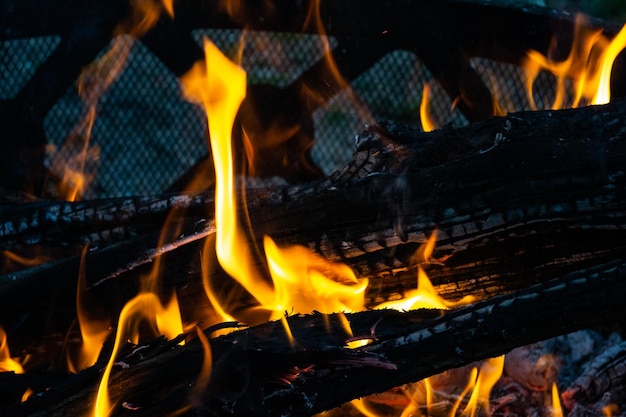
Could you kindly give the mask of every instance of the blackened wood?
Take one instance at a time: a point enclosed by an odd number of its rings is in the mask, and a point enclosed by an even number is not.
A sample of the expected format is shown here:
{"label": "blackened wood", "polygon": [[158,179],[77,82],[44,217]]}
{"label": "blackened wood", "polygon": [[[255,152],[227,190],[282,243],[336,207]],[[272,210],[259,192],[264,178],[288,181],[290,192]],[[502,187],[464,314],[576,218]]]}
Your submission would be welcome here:
{"label": "blackened wood", "polygon": [[[497,297],[449,312],[429,311],[396,312],[388,310],[370,311],[347,315],[355,335],[372,341],[363,348],[349,349],[344,346],[348,337],[337,316],[326,317],[318,314],[288,318],[296,341],[295,345],[290,345],[281,322],[272,322],[211,340],[213,363],[212,379],[206,391],[194,400],[197,407],[190,407],[189,403],[203,358],[203,352],[197,338],[182,346],[160,342],[148,346],[144,355],[130,355],[120,359],[131,366],[113,372],[111,394],[117,404],[112,416],[165,414],[174,410],[187,409],[186,415],[261,416],[271,415],[302,416],[333,408],[349,400],[413,381],[478,360],[503,354],[516,347],[608,321],[624,319],[626,313],[622,307],[626,289],[626,260],[617,261],[546,282],[516,293]],[[100,363],[83,373],[68,378],[61,386],[70,396],[57,389],[37,396],[23,404],[3,404],[4,410],[12,415],[29,415],[66,416],[81,415],[90,409],[99,379],[97,369],[104,365]],[[168,375],[165,384],[162,375]]]}
{"label": "blackened wood", "polygon": [[[562,275],[620,258],[626,249],[624,181],[623,167],[626,162],[626,102],[619,101],[609,105],[572,110],[519,113],[455,129],[449,127],[427,134],[388,123],[370,127],[358,136],[359,146],[350,165],[325,180],[299,186],[251,190],[246,193],[254,243],[259,245],[264,234],[272,236],[280,245],[303,244],[332,261],[346,262],[359,276],[371,278],[366,303],[372,305],[416,287],[415,263],[410,261],[416,249],[437,229],[436,251],[425,267],[437,290],[448,299],[457,299],[469,294],[481,299],[541,283],[548,277]],[[176,244],[202,228],[213,211],[211,191],[195,196],[148,197],[74,203],[41,202],[4,209],[0,237],[5,245],[37,243],[82,243],[91,241],[93,250],[87,255],[88,283],[97,291],[109,292],[104,287],[118,288],[121,294],[132,294],[142,269],[129,267],[155,258],[158,244],[179,245],[167,254],[161,274],[165,286],[184,288],[188,295],[203,296],[200,261],[201,244]],[[45,291],[32,298],[27,291],[33,286],[55,289],[63,300],[73,300],[78,259],[74,253],[73,269],[60,274],[58,265],[45,266],[1,277],[3,309],[10,318],[36,311],[44,315],[53,303]],[[219,267],[209,274],[217,292],[232,291],[231,281]],[[112,231],[118,231],[121,238],[138,237],[101,252],[111,241]],[[156,236],[169,214],[171,232],[160,242]],[[259,270],[265,271],[263,260],[258,261]],[[60,303],[70,310],[72,303]]]}

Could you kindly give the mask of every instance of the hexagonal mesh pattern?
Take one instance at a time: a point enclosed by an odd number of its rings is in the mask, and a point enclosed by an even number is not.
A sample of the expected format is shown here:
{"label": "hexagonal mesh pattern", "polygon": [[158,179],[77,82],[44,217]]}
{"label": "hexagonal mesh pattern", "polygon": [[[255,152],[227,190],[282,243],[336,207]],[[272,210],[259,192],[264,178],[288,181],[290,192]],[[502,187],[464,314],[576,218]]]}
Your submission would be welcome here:
{"label": "hexagonal mesh pattern", "polygon": [[[51,171],[61,173],[68,164],[74,171],[87,173],[88,184],[84,197],[104,197],[158,193],[163,191],[207,153],[204,116],[198,108],[182,99],[178,79],[140,42],[128,36],[114,38],[111,44],[56,104],[46,117],[44,126],[49,146],[46,164]],[[315,136],[312,158],[325,173],[330,173],[345,163],[353,152],[353,137],[367,124],[382,119],[392,119],[419,126],[419,111],[425,84],[433,89],[427,110],[435,126],[451,123],[458,126],[468,122],[455,107],[453,101],[432,77],[425,65],[412,53],[399,50],[387,54],[353,81],[350,88],[340,92],[313,113]],[[192,34],[200,45],[204,36],[210,39],[228,56],[237,56],[242,38],[245,45],[240,61],[248,74],[248,82],[274,85],[282,88],[291,84],[304,72],[324,56],[324,44],[318,36],[229,30],[198,30]],[[56,38],[38,38],[0,43],[2,73],[16,76],[0,85],[0,95],[5,98],[13,96],[58,43]],[[502,109],[508,112],[531,108],[524,90],[524,72],[515,66],[497,63],[486,59],[472,59],[471,64],[497,97]],[[539,107],[549,107],[555,81],[546,75],[535,81],[536,89],[550,92],[534,99]]]}

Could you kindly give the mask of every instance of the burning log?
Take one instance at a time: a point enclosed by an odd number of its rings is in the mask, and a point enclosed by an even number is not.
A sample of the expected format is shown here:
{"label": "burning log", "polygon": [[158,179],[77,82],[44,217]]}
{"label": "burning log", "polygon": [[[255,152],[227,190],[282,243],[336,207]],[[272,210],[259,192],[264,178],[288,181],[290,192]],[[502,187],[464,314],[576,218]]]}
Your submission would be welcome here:
{"label": "burning log", "polygon": [[[288,318],[297,344],[291,344],[280,322],[273,322],[210,340],[210,349],[213,365],[211,381],[201,393],[193,388],[204,383],[197,380],[206,350],[198,337],[184,346],[177,345],[180,339],[171,342],[157,341],[151,345],[130,349],[120,359],[111,384],[112,395],[118,402],[113,415],[154,415],[183,410],[181,415],[244,415],[248,416],[281,415],[308,415],[335,407],[353,398],[377,392],[481,359],[506,353],[512,348],[592,325],[601,320],[623,319],[622,299],[625,295],[626,260],[616,262],[556,279],[510,295],[500,296],[449,312],[434,310],[418,310],[404,313],[388,310],[370,311],[348,315],[354,334],[371,342],[368,346],[352,349],[346,347],[348,336],[336,315],[328,317],[318,314]],[[4,411],[10,415],[38,415],[43,408],[48,416],[82,415],[90,408],[103,364],[99,363],[81,373],[64,377],[55,376],[55,387],[22,404],[5,406]],[[32,385],[36,378],[4,375],[3,392],[14,392]],[[50,376],[35,387],[37,391],[49,388]],[[190,410],[186,404],[191,395],[198,409]],[[162,382],[163,375],[167,375],[167,383]]]}
{"label": "burning log", "polygon": [[[377,311],[348,315],[354,334],[375,339],[366,347],[347,351],[345,330],[322,326],[323,316],[289,317],[297,345],[293,349],[279,323],[272,323],[212,340],[213,376],[206,392],[195,399],[211,413],[253,415],[302,415],[332,408],[352,398],[372,393],[558,334],[623,318],[621,305],[624,295],[624,225],[625,100],[610,104],[573,110],[520,113],[486,120],[457,130],[450,127],[426,134],[389,123],[370,127],[357,137],[357,151],[350,165],[327,179],[307,185],[247,191],[247,208],[254,227],[249,239],[258,242],[269,232],[279,244],[303,244],[332,260],[343,260],[360,274],[371,276],[368,305],[415,286],[414,266],[410,260],[418,246],[437,228],[437,247],[426,268],[439,292],[456,299],[469,293],[485,301],[433,318],[432,314]],[[201,238],[211,235],[211,193],[196,195],[77,203],[32,203],[18,209],[5,209],[0,236],[5,246],[93,241],[100,246],[87,255],[89,293],[121,296],[121,304],[133,295],[144,264],[163,257],[165,284],[192,294],[203,293],[198,264]],[[126,407],[141,407],[133,415],[184,406],[204,357],[199,340],[181,347],[173,343],[157,342],[152,358],[113,373],[113,398],[123,391]],[[72,302],[52,310],[53,294],[23,297],[25,289],[52,280],[66,301],[73,298],[80,262],[75,258],[2,276],[3,323],[14,336],[25,323],[24,313],[40,318],[51,310],[61,329],[74,314]],[[34,415],[44,408],[46,415],[78,414],[90,407],[102,362],[74,376],[44,375],[3,375],[6,386],[51,391],[23,404],[5,403],[7,413]],[[219,288],[233,290],[224,271],[216,267],[210,280]],[[177,230],[158,240],[155,233],[167,216],[180,219],[168,227]],[[157,391],[140,385],[166,375],[177,375]],[[121,230],[120,237],[135,236],[131,241],[110,243],[111,230]],[[142,348],[121,361],[131,363]],[[242,382],[238,366],[250,371]],[[414,364],[416,348],[424,359]],[[115,412],[131,413],[122,406]],[[200,307],[189,303],[188,311]],[[235,381],[227,374],[234,369]]]}
{"label": "burning log", "polygon": [[[626,103],[619,101],[613,104],[572,110],[520,113],[476,123],[462,129],[445,128],[428,134],[388,124],[370,127],[357,137],[358,148],[350,165],[325,180],[301,186],[248,190],[246,199],[250,218],[254,226],[252,240],[258,242],[268,233],[281,245],[300,244],[313,249],[331,261],[341,261],[372,280],[370,300],[379,299],[415,286],[415,269],[410,260],[417,248],[437,228],[435,260],[425,267],[439,293],[454,299],[469,294],[484,298],[542,282],[545,276],[562,275],[610,260],[623,253],[624,231],[623,171],[624,147],[623,119]],[[29,244],[76,244],[88,242],[99,248],[87,255],[88,279],[90,286],[101,286],[114,276],[118,285],[164,251],[156,247],[171,244],[164,274],[170,285],[185,285],[198,280],[198,234],[213,211],[212,192],[191,196],[127,199],[71,203],[36,203],[4,209],[0,239],[5,250]],[[10,300],[21,299],[19,283],[46,280],[45,270],[59,265],[44,266],[4,276],[6,313],[31,309],[27,302],[13,307]],[[171,237],[159,242],[156,235],[168,214],[179,219],[173,223]],[[57,280],[76,280],[78,261],[78,255],[63,268],[65,274]],[[137,240],[108,245],[116,235],[123,238],[137,235]],[[218,267],[211,282],[225,282],[225,274]],[[116,265],[109,262],[112,257],[120,259]],[[73,285],[67,287],[73,297]]]}

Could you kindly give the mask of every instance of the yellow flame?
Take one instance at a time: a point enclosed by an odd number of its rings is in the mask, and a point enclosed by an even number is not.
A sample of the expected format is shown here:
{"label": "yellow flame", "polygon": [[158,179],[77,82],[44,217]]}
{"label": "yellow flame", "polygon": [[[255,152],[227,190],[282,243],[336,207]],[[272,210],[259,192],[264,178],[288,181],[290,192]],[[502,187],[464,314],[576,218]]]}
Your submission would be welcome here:
{"label": "yellow flame", "polygon": [[247,239],[240,226],[237,216],[237,204],[235,191],[233,158],[231,144],[231,132],[237,111],[245,96],[246,88],[246,76],[245,71],[227,59],[212,42],[204,39],[205,61],[196,63],[182,79],[183,91],[187,99],[203,105],[208,122],[209,135],[216,175],[215,196],[216,249],[218,261],[227,273],[238,281],[246,290],[252,294],[264,305],[272,305],[272,288],[260,275],[255,267]]}
{"label": "yellow flame", "polygon": [[552,400],[552,417],[563,417],[563,412],[560,400],[559,392],[556,383],[553,383],[552,388],[551,394]]}
{"label": "yellow flame", "polygon": [[34,393],[34,392],[32,389],[28,388],[24,393],[22,396],[21,401],[22,402],[24,402],[30,398]]}
{"label": "yellow flame", "polygon": [[361,311],[364,306],[364,293],[368,283],[367,279],[358,279],[350,268],[344,264],[332,263],[303,246],[293,246],[286,248],[279,248],[270,237],[265,236],[264,245],[271,275],[274,283],[275,297],[275,304],[272,309],[274,313],[273,317],[287,310],[294,310],[299,313],[306,313],[316,310],[322,313]]}
{"label": "yellow flame", "polygon": [[121,311],[117,328],[113,350],[104,372],[98,391],[93,417],[108,417],[115,406],[111,403],[108,390],[108,382],[119,351],[125,340],[138,340],[139,325],[143,322],[147,322],[154,330],[155,335],[164,335],[169,338],[177,337],[182,331],[182,325],[177,307],[177,300],[174,295],[166,307],[162,305],[158,297],[153,293],[141,293],[127,303]]}
{"label": "yellow flame", "polygon": [[379,414],[372,410],[370,408],[367,403],[364,399],[355,399],[350,402],[351,405],[364,416],[367,417],[379,417]]}
{"label": "yellow flame", "polygon": [[[451,302],[444,299],[437,294],[429,278],[421,266],[418,266],[417,289],[408,291],[401,299],[382,303],[375,307],[377,309],[383,309],[388,308],[403,311],[422,308],[429,309],[440,309],[444,310],[454,307],[471,303],[475,298],[471,296],[466,296],[462,299],[456,302]],[[435,230],[426,242],[418,248],[414,257],[414,261],[418,263],[427,262],[433,253],[437,237],[437,231]]]}
{"label": "yellow flame", "polygon": [[481,365],[475,385],[467,405],[463,411],[462,415],[471,417],[475,417],[479,409],[484,411],[489,417],[490,413],[489,398],[492,388],[500,378],[502,374],[504,365],[504,355],[498,357],[485,360]]}
{"label": "yellow flame", "polygon": [[469,392],[475,388],[476,383],[478,375],[478,368],[473,367],[470,374],[468,383],[460,394],[457,398],[450,412],[450,417],[455,417],[460,406],[462,402]]}
{"label": "yellow flame", "polygon": [[19,374],[24,373],[23,367],[19,361],[11,357],[10,352],[8,345],[6,333],[2,327],[0,327],[0,372],[13,372]]}
{"label": "yellow flame", "polygon": [[110,324],[109,320],[90,320],[90,314],[89,302],[84,298],[84,294],[87,290],[85,271],[85,261],[88,250],[86,245],[82,252],[79,271],[76,300],[77,319],[82,339],[82,343],[77,357],[72,358],[69,352],[66,359],[70,372],[76,373],[94,364],[98,358],[104,342],[110,333]]}
{"label": "yellow flame", "polygon": [[538,109],[533,94],[533,84],[540,72],[548,71],[557,77],[556,97],[550,107],[554,109],[566,108],[566,86],[569,79],[573,82],[574,95],[571,107],[589,104],[604,104],[610,102],[610,81],[613,64],[617,56],[626,46],[626,24],[612,41],[605,37],[600,30],[595,31],[585,30],[583,26],[584,20],[579,16],[577,20],[571,49],[567,58],[562,61],[555,61],[536,51],[532,50],[527,53],[527,59],[523,65],[527,72],[526,89],[532,109]]}
{"label": "yellow flame", "polygon": [[422,130],[425,132],[429,132],[435,130],[436,128],[435,124],[432,119],[429,109],[430,104],[432,99],[431,95],[431,88],[430,83],[425,83],[423,88],[423,92],[419,110],[420,112],[420,119]]}

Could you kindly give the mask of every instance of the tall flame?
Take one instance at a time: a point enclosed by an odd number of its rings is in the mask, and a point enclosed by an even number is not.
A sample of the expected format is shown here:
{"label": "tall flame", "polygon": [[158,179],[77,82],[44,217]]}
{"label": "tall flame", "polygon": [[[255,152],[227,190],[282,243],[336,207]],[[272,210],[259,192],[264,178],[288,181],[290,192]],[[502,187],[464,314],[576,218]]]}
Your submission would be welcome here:
{"label": "tall flame", "polygon": [[70,372],[76,373],[95,363],[99,355],[104,342],[110,333],[110,324],[109,320],[94,320],[90,319],[89,310],[89,304],[85,297],[85,293],[87,290],[85,271],[86,256],[88,249],[86,245],[82,252],[80,264],[76,299],[77,319],[82,339],[82,343],[77,357],[71,357],[68,351],[67,361]]}

